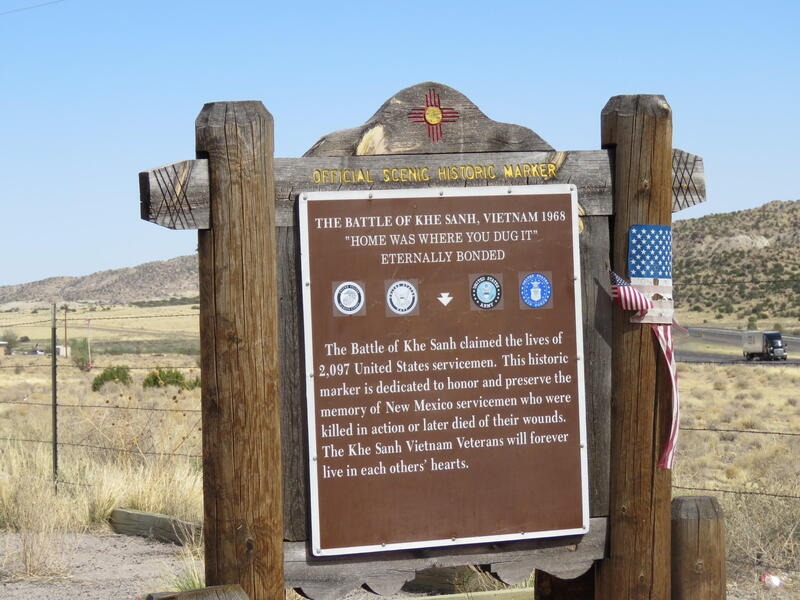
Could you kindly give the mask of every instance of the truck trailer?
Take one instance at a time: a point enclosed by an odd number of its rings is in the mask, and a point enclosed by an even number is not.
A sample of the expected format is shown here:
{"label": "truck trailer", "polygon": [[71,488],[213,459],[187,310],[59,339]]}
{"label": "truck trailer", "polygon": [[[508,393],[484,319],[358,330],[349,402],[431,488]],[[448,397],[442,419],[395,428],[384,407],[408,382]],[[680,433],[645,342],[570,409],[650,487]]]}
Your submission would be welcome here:
{"label": "truck trailer", "polygon": [[756,358],[763,361],[768,360],[787,360],[787,350],[780,332],[776,331],[761,332],[757,331],[745,331],[743,334],[743,355],[747,361],[751,361]]}

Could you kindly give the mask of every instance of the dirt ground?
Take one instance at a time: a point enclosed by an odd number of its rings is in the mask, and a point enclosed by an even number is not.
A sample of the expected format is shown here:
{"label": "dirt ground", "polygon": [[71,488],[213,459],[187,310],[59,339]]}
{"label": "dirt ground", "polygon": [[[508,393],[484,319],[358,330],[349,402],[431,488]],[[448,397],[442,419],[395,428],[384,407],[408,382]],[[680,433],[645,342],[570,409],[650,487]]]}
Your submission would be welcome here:
{"label": "dirt ground", "polygon": [[14,565],[19,547],[19,538],[14,534],[0,532],[0,589],[0,598],[7,600],[64,600],[68,598],[79,598],[83,600],[143,600],[149,592],[167,591],[169,579],[181,570],[178,547],[143,538],[120,535],[109,532],[85,534],[75,534],[69,541],[64,574],[45,578],[22,578],[7,574],[15,571]]}
{"label": "dirt ground", "polygon": [[[183,570],[179,547],[148,539],[105,532],[76,534],[68,541],[64,574],[50,577],[21,577],[10,575],[18,558],[19,540],[16,534],[0,532],[0,600],[64,600],[74,598],[85,600],[144,600],[148,593],[170,590],[170,579]],[[780,589],[769,589],[754,581],[740,586],[728,583],[728,600],[792,600],[800,598],[800,592],[789,578]],[[373,600],[381,597],[359,590],[347,595],[346,600]],[[393,595],[385,600],[400,598]]]}

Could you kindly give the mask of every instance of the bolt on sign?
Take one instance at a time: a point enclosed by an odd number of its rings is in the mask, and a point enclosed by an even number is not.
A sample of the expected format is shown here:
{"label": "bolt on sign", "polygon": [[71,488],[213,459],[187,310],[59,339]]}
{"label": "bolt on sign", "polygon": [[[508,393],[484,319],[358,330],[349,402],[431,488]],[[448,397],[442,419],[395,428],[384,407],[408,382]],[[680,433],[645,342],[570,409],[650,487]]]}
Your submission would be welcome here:
{"label": "bolt on sign", "polygon": [[582,534],[588,532],[587,458],[583,376],[577,190],[573,185],[528,186],[304,193],[300,197],[300,220],[313,553],[324,556]]}

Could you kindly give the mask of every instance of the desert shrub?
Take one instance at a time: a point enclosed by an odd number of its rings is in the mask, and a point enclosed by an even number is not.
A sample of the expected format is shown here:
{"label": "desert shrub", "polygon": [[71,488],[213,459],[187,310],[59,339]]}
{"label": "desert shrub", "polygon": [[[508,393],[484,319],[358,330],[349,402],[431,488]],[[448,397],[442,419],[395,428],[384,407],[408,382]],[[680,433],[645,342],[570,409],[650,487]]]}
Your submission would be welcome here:
{"label": "desert shrub", "polygon": [[5,330],[0,337],[0,340],[7,342],[9,350],[13,350],[17,346],[19,339],[16,333],[12,330]]}
{"label": "desert shrub", "polygon": [[746,418],[741,421],[741,428],[748,430],[754,430],[758,429],[758,423],[754,419],[750,418]]}
{"label": "desert shrub", "polygon": [[73,364],[81,370],[83,371],[87,371],[91,369],[91,358],[90,354],[89,343],[86,338],[77,338],[70,340],[70,351]]}
{"label": "desert shrub", "polygon": [[111,367],[107,367],[98,375],[94,379],[92,383],[92,391],[99,391],[107,382],[115,382],[125,385],[129,385],[133,382],[130,373],[130,368],[126,366],[113,366]]}
{"label": "desert shrub", "polygon": [[143,388],[156,388],[165,387],[171,385],[184,389],[190,390],[198,387],[200,382],[199,377],[193,379],[187,380],[183,373],[176,369],[168,369],[156,368],[147,375],[143,382]]}

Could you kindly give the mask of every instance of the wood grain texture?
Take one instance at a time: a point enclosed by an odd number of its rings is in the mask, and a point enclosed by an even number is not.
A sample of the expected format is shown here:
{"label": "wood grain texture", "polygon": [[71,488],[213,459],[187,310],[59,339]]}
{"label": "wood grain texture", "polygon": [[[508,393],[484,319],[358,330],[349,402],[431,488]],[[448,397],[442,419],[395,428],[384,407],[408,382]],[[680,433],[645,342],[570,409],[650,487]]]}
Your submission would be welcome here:
{"label": "wood grain texture", "polygon": [[109,520],[109,524],[114,532],[121,534],[153,538],[164,542],[182,545],[195,539],[199,539],[200,529],[199,524],[184,521],[165,515],[142,512],[135,509],[113,509]]}
{"label": "wood grain texture", "polygon": [[673,186],[672,190],[673,206],[672,211],[676,212],[705,201],[706,197],[706,191],[703,158],[678,149],[672,149],[672,180]]}
{"label": "wood grain texture", "polygon": [[140,210],[142,219],[172,229],[205,229],[209,227],[209,187],[208,164],[207,160],[186,160],[139,173],[140,191]]}
{"label": "wood grain texture", "polygon": [[581,217],[583,228],[579,237],[580,248],[583,313],[585,394],[588,450],[590,515],[595,516],[607,516],[609,507],[610,434],[611,422],[611,301],[608,289],[608,269],[610,250],[609,219],[601,216],[589,217]]}
{"label": "wood grain texture", "polygon": [[205,562],[207,583],[213,585],[239,583],[252,600],[274,599],[283,595],[282,505],[278,349],[273,152],[273,122],[271,116],[259,102],[207,103],[196,120],[196,144],[198,155],[207,157],[209,166],[212,228],[199,232],[201,310],[200,315],[202,388]]}
{"label": "wood grain texture", "polygon": [[[459,91],[437,82],[425,82],[403,89],[387,100],[369,120],[361,126],[331,133],[323,137],[307,152],[305,156],[323,156],[481,152],[528,150],[552,150],[551,146],[533,131],[525,127],[492,121],[477,106]],[[439,112],[440,125],[428,127],[419,111],[437,102],[441,108]],[[438,137],[430,132],[431,127],[439,131]]]}
{"label": "wood grain texture", "polygon": [[574,578],[587,571],[595,560],[602,559],[606,534],[606,518],[593,518],[587,535],[503,544],[465,546],[458,549],[427,549],[347,558],[319,559],[309,556],[305,543],[287,543],[285,561],[286,587],[301,588],[307,596],[316,600],[338,600],[365,583],[369,588],[384,594],[398,592],[403,583],[413,579],[416,571],[437,567],[448,567],[469,564],[488,564],[492,572],[508,584],[517,583],[527,578],[534,569],[544,570],[563,578]]}
{"label": "wood grain texture", "polygon": [[[630,315],[615,306],[613,311],[610,496],[608,555],[597,567],[596,598],[622,600],[636,599],[667,600],[670,594],[669,564],[671,472],[656,467],[669,424],[671,398],[665,366],[659,364],[658,345],[649,327],[630,323]],[[671,178],[672,134],[671,109],[662,96],[616,96],[610,100],[602,112],[602,145],[614,150],[614,212],[612,236],[612,268],[623,273],[626,264],[628,228],[635,223],[671,225]]]}
{"label": "wood grain texture", "polygon": [[309,513],[308,504],[309,493],[307,487],[308,448],[302,324],[298,240],[296,227],[277,227],[278,295],[281,389],[282,404],[281,409],[281,426],[283,469],[284,540],[297,541],[309,539],[308,517]]}
{"label": "wood grain texture", "polygon": [[226,585],[224,586],[214,586],[201,589],[182,592],[171,592],[151,594],[147,596],[147,600],[250,600],[240,585]]}
{"label": "wood grain texture", "polygon": [[[570,183],[578,186],[580,204],[587,215],[610,215],[612,210],[611,169],[609,154],[606,150],[591,151],[440,154],[418,156],[374,156],[279,158],[274,159],[277,200],[277,225],[287,227],[294,226],[294,200],[300,191],[321,191],[351,189],[371,190],[404,188],[505,185],[540,185]],[[183,161],[140,173],[140,207],[142,219],[173,229],[206,229],[210,227],[208,192],[208,167],[206,159]],[[705,201],[705,182],[702,158],[676,149],[673,153],[673,213]],[[545,178],[533,175],[542,164],[557,166],[557,174]],[[360,172],[364,178],[361,182],[340,180],[356,178]]]}
{"label": "wood grain texture", "polygon": [[725,539],[724,514],[717,500],[712,496],[675,497],[672,502],[672,539],[671,548],[672,600],[691,600],[699,598],[706,600],[723,600],[726,596]]}

